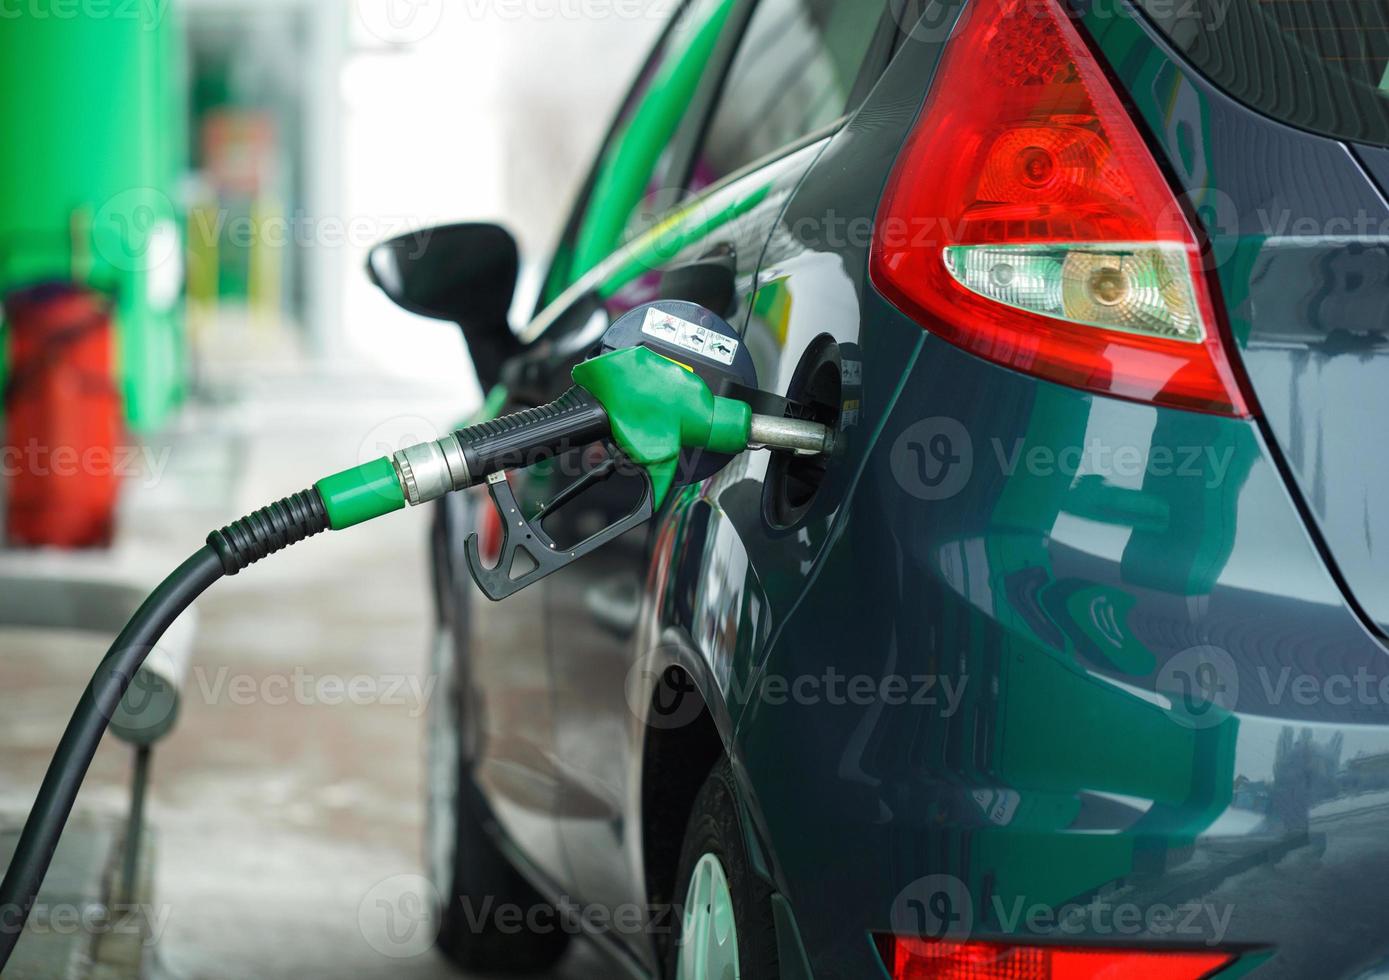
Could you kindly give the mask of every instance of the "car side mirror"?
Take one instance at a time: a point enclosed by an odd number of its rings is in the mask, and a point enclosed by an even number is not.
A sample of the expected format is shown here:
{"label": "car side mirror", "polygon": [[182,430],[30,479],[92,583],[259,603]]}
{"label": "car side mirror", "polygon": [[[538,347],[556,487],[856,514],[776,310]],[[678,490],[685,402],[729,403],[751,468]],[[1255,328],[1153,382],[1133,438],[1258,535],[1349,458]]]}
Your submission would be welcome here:
{"label": "car side mirror", "polygon": [[519,272],[519,256],[516,243],[510,232],[495,224],[465,223],[421,229],[376,245],[368,255],[367,270],[370,278],[396,305],[417,315],[456,322],[461,328],[484,392],[498,382],[503,363],[523,348],[510,327],[508,316]]}

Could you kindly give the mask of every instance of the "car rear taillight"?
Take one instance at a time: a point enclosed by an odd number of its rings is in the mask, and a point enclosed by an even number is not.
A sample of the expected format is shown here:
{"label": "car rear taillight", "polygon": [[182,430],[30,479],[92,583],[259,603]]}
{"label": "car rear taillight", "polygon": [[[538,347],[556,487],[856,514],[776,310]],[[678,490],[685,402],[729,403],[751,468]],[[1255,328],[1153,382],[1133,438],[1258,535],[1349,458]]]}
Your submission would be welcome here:
{"label": "car rear taillight", "polygon": [[1166,951],[1013,945],[988,942],[929,940],[911,937],[888,937],[880,942],[892,980],[1125,980],[1136,977],[1146,980],[1198,980],[1213,974],[1233,961],[1233,955],[1216,951]]}
{"label": "car rear taillight", "polygon": [[1249,405],[1223,346],[1195,237],[1184,212],[1097,62],[1055,0],[972,0],[947,47],[924,110],[896,165],[875,228],[871,277],[883,294],[933,333],[988,360],[1063,384],[1119,397],[1222,414],[1249,415]]}

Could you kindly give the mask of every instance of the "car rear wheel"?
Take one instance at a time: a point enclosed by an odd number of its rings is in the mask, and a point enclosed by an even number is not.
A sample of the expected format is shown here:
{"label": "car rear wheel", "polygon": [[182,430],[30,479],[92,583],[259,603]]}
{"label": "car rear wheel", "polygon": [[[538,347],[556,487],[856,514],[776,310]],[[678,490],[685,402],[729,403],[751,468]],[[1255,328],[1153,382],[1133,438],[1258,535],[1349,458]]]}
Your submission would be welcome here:
{"label": "car rear wheel", "polygon": [[725,759],[714,767],[697,797],[684,838],[675,894],[683,897],[675,940],[667,951],[666,977],[670,980],[774,980],[778,975],[777,948],[769,885],[751,870],[731,766]]}
{"label": "car rear wheel", "polygon": [[[472,778],[472,763],[461,732],[463,693],[456,668],[453,635],[447,627],[439,627],[431,660],[436,687],[427,709],[427,748],[426,858],[429,875],[439,898],[436,909],[437,945],[445,957],[463,969],[493,973],[525,973],[541,971],[553,965],[565,951],[569,937],[556,914],[532,915],[532,911],[549,904],[508,861],[489,834],[487,807]],[[541,929],[533,932],[525,923],[542,923]],[[508,909],[520,909],[519,918]]]}

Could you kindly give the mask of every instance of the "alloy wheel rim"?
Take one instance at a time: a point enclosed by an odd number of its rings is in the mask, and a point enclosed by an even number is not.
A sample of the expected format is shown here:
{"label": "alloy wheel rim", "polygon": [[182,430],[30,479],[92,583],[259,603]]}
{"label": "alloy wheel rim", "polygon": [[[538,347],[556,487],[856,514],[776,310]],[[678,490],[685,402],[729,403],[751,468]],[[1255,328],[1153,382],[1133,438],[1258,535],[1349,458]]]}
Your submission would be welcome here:
{"label": "alloy wheel rim", "polygon": [[738,939],[732,897],[723,865],[714,853],[705,853],[693,869],[685,900],[676,980],[740,980]]}

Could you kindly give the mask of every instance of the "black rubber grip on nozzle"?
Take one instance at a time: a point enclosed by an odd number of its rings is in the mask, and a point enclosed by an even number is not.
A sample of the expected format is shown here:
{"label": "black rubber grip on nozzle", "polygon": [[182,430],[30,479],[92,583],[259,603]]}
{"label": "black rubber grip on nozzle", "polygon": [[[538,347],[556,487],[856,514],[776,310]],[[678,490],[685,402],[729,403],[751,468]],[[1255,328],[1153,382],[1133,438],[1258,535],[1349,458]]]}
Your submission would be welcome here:
{"label": "black rubber grip on nozzle", "polygon": [[317,489],[311,488],[280,500],[210,534],[206,542],[220,558],[225,575],[233,575],[263,558],[328,529],[329,517]]}
{"label": "black rubber grip on nozzle", "polygon": [[459,430],[456,434],[474,482],[479,482],[489,474],[530,465],[605,438],[610,434],[609,418],[601,404],[585,390],[575,387],[549,404],[523,410]]}

